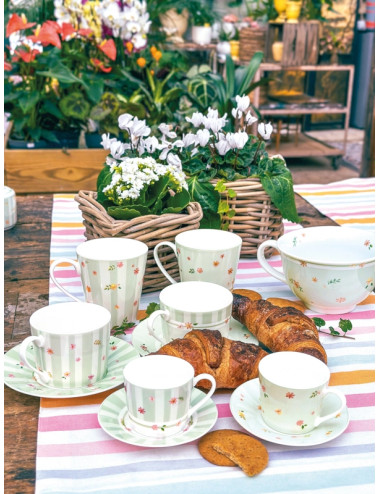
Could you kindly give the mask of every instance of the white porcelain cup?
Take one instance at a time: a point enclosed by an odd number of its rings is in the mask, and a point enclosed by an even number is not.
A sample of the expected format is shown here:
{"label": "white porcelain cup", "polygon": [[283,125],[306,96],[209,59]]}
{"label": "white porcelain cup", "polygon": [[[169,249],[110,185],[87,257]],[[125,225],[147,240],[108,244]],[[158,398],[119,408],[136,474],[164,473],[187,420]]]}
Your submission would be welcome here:
{"label": "white porcelain cup", "polygon": [[[266,356],[259,362],[260,404],[263,419],[272,429],[289,434],[304,434],[314,429],[322,423],[337,417],[346,405],[345,396],[339,391],[328,387],[330,372],[326,364],[312,356],[298,352],[277,352]],[[321,415],[323,400],[327,394],[335,394],[340,402],[335,411],[326,415]]]}
{"label": "white porcelain cup", "polygon": [[[174,285],[169,285],[162,290],[159,297],[160,303],[160,309],[152,313],[149,317],[147,321],[148,332],[162,344],[165,344],[177,338],[182,338],[185,334],[193,329],[204,329],[219,330],[224,337],[228,336],[231,318],[233,296],[231,292],[222,286],[211,283],[195,281],[193,282],[181,282]],[[155,323],[156,318],[162,318],[162,323],[163,335],[156,334]]]}
{"label": "white porcelain cup", "polygon": [[[19,351],[20,359],[26,367],[32,370],[37,381],[46,386],[61,389],[69,389],[90,386],[105,377],[107,370],[108,354],[110,335],[110,324],[111,316],[108,310],[98,305],[81,302],[56,303],[35,311],[30,318],[31,335],[24,340],[20,346]],[[35,362],[28,362],[27,351],[31,344],[34,348]]]}
{"label": "white porcelain cup", "polygon": [[207,229],[199,229],[180,233],[175,238],[175,244],[171,242],[160,242],[154,249],[154,258],[159,268],[169,281],[174,284],[176,282],[167,272],[163,267],[159,259],[158,250],[163,246],[167,246],[173,250],[178,260],[180,276],[181,281],[204,281],[218,284],[232,290],[234,285],[242,243],[241,237],[231,232],[221,230]]}
{"label": "white porcelain cup", "polygon": [[[186,361],[177,357],[162,355],[149,355],[130,362],[124,367],[124,383],[126,392],[127,410],[124,420],[136,432],[145,436],[154,437],[166,437],[181,432],[189,425],[192,415],[210,399],[216,389],[216,382],[212,375],[205,373],[194,377],[194,368]],[[195,405],[191,406],[191,395],[194,387],[202,378],[211,382],[211,388],[205,396]]]}
{"label": "white porcelain cup", "polygon": [[111,314],[111,328],[120,326],[125,319],[129,322],[135,322],[140,301],[146,264],[148,249],[146,244],[136,240],[124,238],[100,238],[86,241],[79,245],[76,250],[78,261],[67,258],[61,258],[53,262],[50,267],[50,277],[57,287],[68,296],[74,300],[81,301],[63,287],[57,279],[55,271],[56,267],[65,262],[73,265],[79,275],[80,274],[86,302],[98,304],[108,309]]}
{"label": "white porcelain cup", "polygon": [[16,225],[17,219],[17,208],[15,191],[8,186],[4,186],[4,230],[7,230],[11,228]]}
{"label": "white porcelain cup", "polygon": [[[343,314],[351,311],[373,291],[375,286],[375,236],[373,231],[334,226],[323,226],[302,229],[287,233],[276,240],[266,240],[259,246],[257,256],[259,262],[263,269],[276,278],[286,283],[297,297],[302,300],[307,307],[316,312],[326,314]],[[264,256],[264,252],[267,247],[273,247],[279,251],[281,256],[283,272],[271,266]]]}

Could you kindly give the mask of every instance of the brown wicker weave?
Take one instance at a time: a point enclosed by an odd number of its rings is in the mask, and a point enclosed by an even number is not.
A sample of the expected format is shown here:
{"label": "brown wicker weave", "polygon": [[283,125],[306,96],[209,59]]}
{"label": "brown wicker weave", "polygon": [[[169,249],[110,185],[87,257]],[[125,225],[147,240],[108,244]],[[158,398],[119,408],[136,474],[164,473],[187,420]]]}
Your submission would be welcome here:
{"label": "brown wicker weave", "polygon": [[256,52],[261,51],[265,54],[266,48],[266,44],[267,28],[255,28],[247,27],[243,28],[239,31],[240,48],[239,55],[239,59],[244,62],[249,62],[253,56]]}
{"label": "brown wicker weave", "polygon": [[[284,230],[281,214],[275,206],[263,188],[259,179],[252,178],[248,178],[230,182],[225,182],[226,187],[235,191],[237,195],[233,198],[229,198],[227,191],[221,193],[222,199],[228,201],[230,209],[234,209],[237,213],[232,218],[228,218],[225,214],[223,217],[223,223],[228,222],[228,230],[239,235],[243,240],[241,253],[241,257],[256,257],[259,245],[264,241],[270,239],[276,239],[283,234]],[[268,248],[266,251],[266,257],[272,255],[274,249]]]}
{"label": "brown wicker weave", "polygon": [[[109,237],[125,237],[138,240],[147,244],[149,248],[143,287],[143,292],[150,292],[162,289],[170,283],[161,272],[155,262],[153,255],[153,249],[160,241],[174,241],[175,235],[188,230],[198,229],[203,215],[202,209],[199,203],[190,203],[187,208],[187,214],[178,214],[148,215],[130,220],[117,220],[108,215],[104,208],[96,199],[96,192],[81,190],[75,197],[83,216],[86,239]],[[160,259],[164,267],[173,278],[179,281],[179,269],[175,254],[170,248],[162,247],[160,251]]]}

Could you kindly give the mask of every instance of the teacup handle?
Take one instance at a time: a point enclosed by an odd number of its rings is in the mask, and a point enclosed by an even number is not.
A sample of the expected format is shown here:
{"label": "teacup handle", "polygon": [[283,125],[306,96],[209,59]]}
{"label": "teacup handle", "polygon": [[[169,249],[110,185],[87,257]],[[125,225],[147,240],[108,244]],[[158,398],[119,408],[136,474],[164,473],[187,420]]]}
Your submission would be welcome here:
{"label": "teacup handle", "polygon": [[264,252],[267,247],[273,247],[278,249],[278,245],[276,240],[270,240],[263,241],[260,245],[257,252],[257,258],[259,263],[264,270],[274,277],[287,284],[285,276],[278,270],[272,267],[268,262],[265,257]]}
{"label": "teacup handle", "polygon": [[50,277],[55,285],[64,293],[68,296],[75,301],[79,302],[83,302],[82,301],[73,295],[68,292],[57,280],[55,277],[54,272],[55,268],[62,263],[65,262],[69,263],[74,266],[75,269],[78,275],[80,274],[80,266],[78,262],[69,258],[60,258],[52,263],[49,270]]}
{"label": "teacup handle", "polygon": [[193,386],[197,386],[196,385],[200,380],[205,379],[211,382],[211,388],[205,396],[195,405],[189,410],[188,415],[189,417],[204,404],[214,393],[216,388],[216,383],[215,379],[212,375],[205,373],[204,373],[195,377],[193,382]]}
{"label": "teacup handle", "polygon": [[49,375],[46,371],[41,371],[34,367],[28,362],[26,353],[29,346],[32,343],[39,347],[44,346],[45,340],[44,336],[30,336],[24,339],[20,346],[19,351],[20,360],[25,364],[25,366],[32,370],[36,374],[37,374],[43,384],[47,384],[51,381],[51,377]]}
{"label": "teacup handle", "polygon": [[149,317],[147,321],[147,323],[148,333],[152,336],[158,341],[162,344],[165,345],[167,342],[162,339],[157,335],[156,334],[154,328],[154,323],[155,319],[159,316],[163,317],[165,321],[169,321],[170,314],[168,310],[157,310],[152,313]]}
{"label": "teacup handle", "polygon": [[321,417],[317,417],[314,424],[316,428],[318,426],[322,423],[336,417],[336,415],[340,413],[346,405],[346,399],[345,395],[341,392],[337,390],[331,390],[328,388],[323,394],[323,399],[329,394],[333,394],[337,396],[340,400],[341,401],[341,405],[337,410],[332,413],[325,415]]}
{"label": "teacup handle", "polygon": [[165,242],[161,242],[155,246],[153,253],[154,258],[157,265],[166,278],[173,284],[177,283],[169,274],[162,265],[158,255],[158,249],[162,246],[167,246],[171,248],[174,252],[177,258],[176,246],[173,243],[168,241],[163,241]]}

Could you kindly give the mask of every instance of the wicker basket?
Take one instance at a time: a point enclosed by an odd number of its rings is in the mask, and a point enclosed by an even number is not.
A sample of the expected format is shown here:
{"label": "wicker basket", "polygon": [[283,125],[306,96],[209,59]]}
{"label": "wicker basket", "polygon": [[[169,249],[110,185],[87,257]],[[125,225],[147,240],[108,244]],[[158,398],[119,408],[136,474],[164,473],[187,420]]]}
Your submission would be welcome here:
{"label": "wicker basket", "polygon": [[[284,228],[281,215],[263,188],[259,179],[252,178],[249,178],[225,183],[227,190],[221,193],[223,200],[227,200],[230,208],[236,211],[236,215],[229,219],[225,214],[223,217],[223,223],[228,222],[228,230],[239,235],[243,240],[241,253],[241,257],[256,257],[259,245],[266,240],[271,239],[276,239],[283,234]],[[237,195],[233,198],[229,198],[227,192],[228,188],[234,190]],[[266,256],[271,256],[275,249],[269,248],[266,251]]]}
{"label": "wicker basket", "polygon": [[266,46],[267,28],[255,28],[247,27],[243,28],[239,31],[240,48],[239,55],[239,59],[243,62],[249,62],[256,52],[260,51],[265,54]]}
{"label": "wicker basket", "polygon": [[[75,197],[83,216],[85,229],[85,238],[89,239],[109,237],[124,237],[141,241],[147,244],[149,248],[146,269],[144,277],[143,292],[150,292],[160,290],[170,284],[156,264],[153,255],[153,249],[160,241],[174,241],[176,235],[187,230],[198,229],[203,215],[202,209],[199,203],[190,203],[187,208],[187,214],[180,213],[178,214],[148,215],[130,220],[116,220],[109,215],[104,208],[96,199],[96,192],[81,190]],[[162,247],[160,251],[160,259],[164,267],[173,278],[179,281],[179,269],[175,254],[170,248]]]}

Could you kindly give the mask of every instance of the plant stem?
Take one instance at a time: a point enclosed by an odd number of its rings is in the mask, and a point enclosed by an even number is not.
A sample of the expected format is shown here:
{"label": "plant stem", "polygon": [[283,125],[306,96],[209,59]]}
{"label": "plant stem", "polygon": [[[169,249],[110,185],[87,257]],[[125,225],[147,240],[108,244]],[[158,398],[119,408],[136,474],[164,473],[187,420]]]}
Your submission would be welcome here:
{"label": "plant stem", "polygon": [[318,330],[319,332],[332,336],[342,337],[355,340],[355,338],[351,336],[349,336],[345,334],[344,335],[338,334],[337,335],[323,331],[319,329]]}

